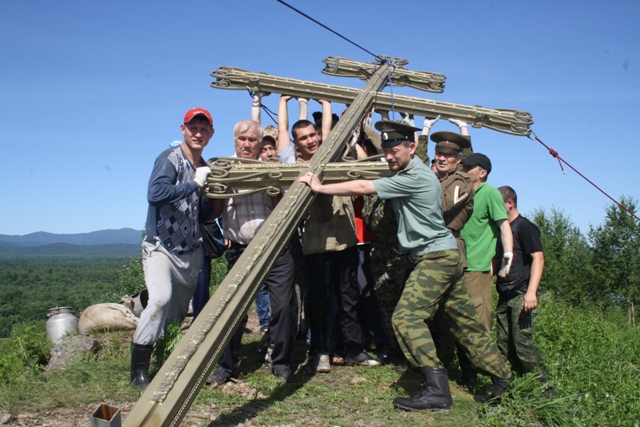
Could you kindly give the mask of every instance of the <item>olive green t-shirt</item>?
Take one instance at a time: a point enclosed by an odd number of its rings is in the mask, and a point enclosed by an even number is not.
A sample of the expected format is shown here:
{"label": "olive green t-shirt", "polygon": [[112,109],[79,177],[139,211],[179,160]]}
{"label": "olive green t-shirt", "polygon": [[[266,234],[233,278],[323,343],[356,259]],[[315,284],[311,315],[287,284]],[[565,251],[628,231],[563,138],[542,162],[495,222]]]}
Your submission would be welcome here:
{"label": "olive green t-shirt", "polygon": [[418,157],[413,157],[406,169],[391,177],[374,180],[373,184],[379,197],[383,200],[391,199],[398,225],[398,238],[401,253],[406,253],[412,256],[428,252],[452,249],[457,249],[457,243],[451,232],[445,227],[442,212],[442,199],[441,186],[436,176]]}

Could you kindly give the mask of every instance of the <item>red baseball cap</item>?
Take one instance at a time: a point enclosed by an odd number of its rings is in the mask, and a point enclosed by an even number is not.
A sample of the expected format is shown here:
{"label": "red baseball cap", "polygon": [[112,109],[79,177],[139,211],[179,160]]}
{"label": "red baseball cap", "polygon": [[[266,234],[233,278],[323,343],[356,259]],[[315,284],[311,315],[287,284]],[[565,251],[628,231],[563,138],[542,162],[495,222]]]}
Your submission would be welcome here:
{"label": "red baseball cap", "polygon": [[202,115],[206,117],[206,118],[213,127],[213,120],[211,115],[206,109],[200,108],[194,108],[187,111],[184,118],[184,122],[185,124],[190,122],[194,117],[198,115]]}

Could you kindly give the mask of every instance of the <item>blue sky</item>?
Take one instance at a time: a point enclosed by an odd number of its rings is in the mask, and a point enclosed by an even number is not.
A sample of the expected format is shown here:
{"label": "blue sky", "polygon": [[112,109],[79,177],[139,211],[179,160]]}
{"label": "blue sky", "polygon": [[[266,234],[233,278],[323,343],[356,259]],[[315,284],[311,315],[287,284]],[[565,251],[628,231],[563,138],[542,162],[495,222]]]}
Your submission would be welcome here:
{"label": "blue sky", "polygon": [[[154,1],[3,1],[0,25],[0,142],[4,152],[0,164],[0,187],[4,206],[0,214],[0,234],[22,235],[33,232],[76,233],[127,227],[143,229],[146,213],[146,187],[155,156],[180,137],[179,126],[186,110],[197,106],[209,109],[214,118],[216,133],[204,153],[205,158],[231,154],[233,123],[249,116],[251,101],[246,92],[210,89],[210,72],[225,65],[276,75],[362,88],[362,81],[322,75],[322,59],[331,55],[371,62],[372,57],[273,0],[199,1],[186,2]],[[640,111],[640,1],[591,1],[571,2],[362,0],[313,2],[290,0],[293,5],[373,52],[408,59],[407,69],[444,73],[447,77],[444,94],[433,94],[405,88],[393,89],[397,93],[483,107],[519,109],[533,113],[535,133],[561,156],[615,198],[623,195],[640,198],[635,171],[640,155],[636,125]],[[570,170],[563,175],[557,163],[537,141],[483,129],[471,129],[475,151],[489,155],[494,167],[488,181],[495,186],[510,185],[518,192],[521,213],[554,206],[565,211],[582,231],[602,222],[609,200]],[[451,123],[440,121],[432,130],[457,130]],[[276,111],[277,95],[264,98],[265,105]],[[310,113],[320,107],[311,102]],[[336,104],[334,112],[345,108]]]}

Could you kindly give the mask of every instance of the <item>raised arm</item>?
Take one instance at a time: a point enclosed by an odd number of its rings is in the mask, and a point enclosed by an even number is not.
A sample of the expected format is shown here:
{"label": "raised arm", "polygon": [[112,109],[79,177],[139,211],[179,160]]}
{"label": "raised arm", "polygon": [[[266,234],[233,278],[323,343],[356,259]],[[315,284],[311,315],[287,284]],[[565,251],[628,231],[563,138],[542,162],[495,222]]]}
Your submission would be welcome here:
{"label": "raised arm", "polygon": [[254,93],[253,98],[251,113],[251,119],[259,123],[261,122],[261,105],[262,107],[261,101],[263,94],[263,93],[259,91]]}
{"label": "raised arm", "polygon": [[299,97],[297,99],[299,103],[299,113],[298,120],[307,120],[308,118],[308,99]]}
{"label": "raised arm", "polygon": [[281,95],[278,108],[278,138],[276,150],[279,154],[291,141],[288,128],[289,128],[288,113],[288,101],[293,98],[288,95]]}
{"label": "raised arm", "polygon": [[449,119],[448,121],[458,126],[461,135],[468,136],[469,134],[468,130],[467,123],[464,122],[460,120],[454,119]]}
{"label": "raised arm", "polygon": [[427,136],[429,136],[431,127],[440,119],[440,118],[439,114],[436,118],[432,119],[431,119],[425,117],[423,126],[422,135]]}
{"label": "raised arm", "polygon": [[326,138],[329,134],[332,128],[332,113],[331,102],[324,100],[317,100],[322,106],[322,115],[321,130],[323,138]]}

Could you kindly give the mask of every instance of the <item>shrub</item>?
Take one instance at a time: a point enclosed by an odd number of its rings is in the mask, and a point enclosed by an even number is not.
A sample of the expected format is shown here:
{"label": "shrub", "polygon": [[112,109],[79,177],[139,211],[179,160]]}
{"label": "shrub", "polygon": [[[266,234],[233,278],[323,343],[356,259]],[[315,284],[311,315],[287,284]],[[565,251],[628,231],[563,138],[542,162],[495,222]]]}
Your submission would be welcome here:
{"label": "shrub", "polygon": [[605,311],[594,305],[577,307],[561,300],[551,293],[545,293],[540,298],[541,311],[538,319],[536,340],[542,351],[556,394],[554,398],[544,398],[542,394],[544,387],[532,376],[517,378],[511,391],[500,406],[494,407],[481,406],[479,424],[484,426],[503,427],[518,425],[571,426],[640,426],[640,403],[637,398],[640,394],[639,366],[640,356],[640,329],[628,325],[626,310],[613,308]]}
{"label": "shrub", "polygon": [[9,337],[0,341],[0,383],[5,384],[20,384],[24,379],[24,377],[30,373],[41,371],[47,362],[52,344],[46,337],[44,323],[36,325],[14,327]]}
{"label": "shrub", "polygon": [[625,309],[611,309],[604,311],[595,306],[576,308],[552,298],[545,298],[539,319],[539,327],[538,340],[555,386],[560,396],[576,396],[572,404],[580,409],[579,416],[585,425],[596,426],[631,425],[640,424],[640,382],[639,378],[640,344],[640,329],[628,326]]}
{"label": "shrub", "polygon": [[177,320],[173,320],[165,326],[163,338],[157,343],[154,349],[155,362],[153,366],[155,371],[159,370],[174,349],[176,348],[183,336],[183,332],[181,330],[181,323]]}
{"label": "shrub", "polygon": [[125,295],[133,295],[145,289],[144,273],[142,263],[142,258],[141,254],[139,256],[131,258],[128,263],[123,266],[119,272],[117,281],[114,290],[108,292],[104,299],[107,301],[119,301]]}

